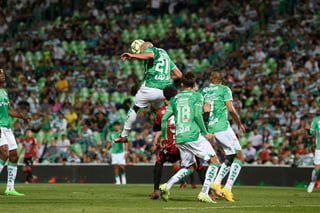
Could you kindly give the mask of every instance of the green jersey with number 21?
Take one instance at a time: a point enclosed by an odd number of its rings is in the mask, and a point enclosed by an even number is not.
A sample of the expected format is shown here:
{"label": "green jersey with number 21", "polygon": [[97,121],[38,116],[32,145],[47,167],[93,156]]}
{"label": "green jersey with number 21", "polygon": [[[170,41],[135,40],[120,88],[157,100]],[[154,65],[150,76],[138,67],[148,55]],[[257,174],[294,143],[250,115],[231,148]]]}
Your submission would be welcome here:
{"label": "green jersey with number 21", "polygon": [[166,121],[173,113],[174,115],[176,128],[175,131],[176,144],[177,143],[189,142],[198,140],[200,133],[200,129],[206,136],[207,132],[204,124],[202,116],[203,98],[201,94],[191,90],[183,90],[178,94],[174,97],[171,98],[165,113],[162,120],[162,137],[165,137],[166,133]]}
{"label": "green jersey with number 21", "polygon": [[153,52],[154,56],[154,58],[153,59],[145,60],[144,64],[145,68],[145,76],[143,84],[148,87],[162,89],[171,84],[171,77],[170,73],[172,69],[176,66],[173,62],[169,56],[166,51],[160,48],[152,47],[148,47],[143,50],[143,53],[148,52]]}
{"label": "green jersey with number 21", "polygon": [[203,95],[204,99],[204,103],[210,103],[210,108],[211,106],[209,118],[207,126],[208,130],[208,132],[213,133],[217,132],[224,131],[229,127],[228,114],[227,108],[226,106],[225,101],[232,100],[232,93],[229,87],[219,84],[210,84],[209,86],[201,89],[200,92]]}

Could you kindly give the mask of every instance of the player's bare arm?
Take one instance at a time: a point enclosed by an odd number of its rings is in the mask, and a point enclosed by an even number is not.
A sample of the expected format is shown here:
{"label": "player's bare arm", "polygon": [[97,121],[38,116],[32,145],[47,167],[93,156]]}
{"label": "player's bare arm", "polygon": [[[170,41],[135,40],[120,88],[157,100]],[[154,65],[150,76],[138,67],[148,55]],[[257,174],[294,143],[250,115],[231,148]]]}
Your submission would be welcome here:
{"label": "player's bare arm", "polygon": [[137,54],[135,54],[127,52],[125,53],[124,53],[120,56],[122,60],[131,60],[133,59],[146,60],[154,58],[154,53],[152,52],[148,52]]}
{"label": "player's bare arm", "polygon": [[245,128],[242,124],[239,116],[235,109],[231,100],[227,101],[225,101],[226,106],[232,118],[236,123],[238,127],[241,131],[245,132]]}
{"label": "player's bare arm", "polygon": [[9,114],[10,116],[22,119],[29,123],[32,119],[30,119],[32,118],[26,115],[24,115],[18,112],[9,105],[8,108]]}
{"label": "player's bare arm", "polygon": [[171,79],[175,80],[176,79],[182,78],[182,72],[178,69],[180,68],[174,67],[171,71]]}

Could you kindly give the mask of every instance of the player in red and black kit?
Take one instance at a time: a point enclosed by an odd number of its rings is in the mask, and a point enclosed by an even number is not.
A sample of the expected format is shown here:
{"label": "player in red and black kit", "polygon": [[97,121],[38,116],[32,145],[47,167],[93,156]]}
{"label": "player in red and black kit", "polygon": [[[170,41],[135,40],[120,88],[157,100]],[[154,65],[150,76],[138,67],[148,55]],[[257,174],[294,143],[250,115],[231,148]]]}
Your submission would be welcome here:
{"label": "player in red and black kit", "polygon": [[[168,140],[166,144],[164,145],[160,143],[161,133],[161,120],[166,110],[169,100],[176,95],[178,91],[175,87],[171,86],[166,86],[163,91],[165,105],[157,111],[155,123],[153,129],[156,133],[155,135],[154,142],[157,147],[157,155],[156,162],[154,168],[154,192],[149,195],[149,199],[158,199],[160,195],[159,189],[159,185],[161,180],[163,164],[166,162],[169,162],[173,164],[173,170],[177,172],[180,168],[180,153],[178,149],[175,144],[175,129],[174,118],[173,116],[169,118],[167,128],[167,138]],[[197,159],[198,167],[198,172],[201,182],[203,182],[205,173],[204,168],[199,159]],[[191,182],[194,183],[193,177],[191,177]]]}
{"label": "player in red and black kit", "polygon": [[25,135],[26,133],[26,138],[23,139],[21,143],[22,143],[22,148],[19,154],[20,155],[25,149],[24,160],[24,166],[23,170],[26,174],[26,179],[25,183],[36,182],[34,181],[38,178],[35,176],[33,176],[32,172],[33,162],[34,158],[37,162],[38,158],[38,144],[36,138],[32,136],[32,131],[29,129],[27,129]]}

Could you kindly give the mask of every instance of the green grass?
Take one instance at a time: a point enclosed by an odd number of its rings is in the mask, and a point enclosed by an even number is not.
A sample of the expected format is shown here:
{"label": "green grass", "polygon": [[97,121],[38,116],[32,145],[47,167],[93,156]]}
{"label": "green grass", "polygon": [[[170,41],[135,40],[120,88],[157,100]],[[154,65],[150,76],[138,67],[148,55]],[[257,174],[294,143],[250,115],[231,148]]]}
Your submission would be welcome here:
{"label": "green grass", "polygon": [[[16,212],[31,213],[51,213],[55,212],[59,213],[88,212],[97,213],[101,212],[112,213],[117,213],[128,212],[133,213],[164,212],[168,213],[173,212],[191,212],[195,213],[204,212],[234,212],[238,213],[247,212],[304,212],[320,212],[320,189],[315,189],[313,193],[308,194],[305,188],[283,187],[243,186],[235,186],[233,190],[236,202],[231,203],[219,198],[216,204],[208,204],[199,202],[195,199],[201,188],[193,189],[189,186],[184,189],[179,189],[176,185],[171,191],[170,201],[166,202],[159,200],[149,200],[148,197],[153,188],[151,184],[132,184],[124,185],[102,184],[31,184],[27,185],[21,184],[16,184],[16,190],[22,193],[26,193],[26,196],[22,197],[5,196],[1,190],[0,195],[0,212],[5,212],[12,213]],[[5,183],[0,183],[0,189],[5,189]]]}

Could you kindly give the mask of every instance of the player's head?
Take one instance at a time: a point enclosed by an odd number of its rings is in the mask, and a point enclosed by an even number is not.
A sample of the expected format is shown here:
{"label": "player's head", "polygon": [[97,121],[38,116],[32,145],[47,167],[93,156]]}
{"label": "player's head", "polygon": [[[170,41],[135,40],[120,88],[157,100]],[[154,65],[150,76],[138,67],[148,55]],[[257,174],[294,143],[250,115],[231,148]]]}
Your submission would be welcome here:
{"label": "player's head", "polygon": [[223,81],[223,77],[224,77],[222,72],[218,71],[213,71],[210,76],[210,82],[213,83],[221,83]]}
{"label": "player's head", "polygon": [[5,81],[5,74],[3,69],[1,67],[0,70],[0,83],[4,83]]}
{"label": "player's head", "polygon": [[147,41],[143,43],[140,48],[140,53],[143,52],[144,49],[148,47],[153,47],[153,44],[150,42]]}
{"label": "player's head", "polygon": [[26,136],[30,138],[31,136],[32,138],[32,133],[31,129],[26,129],[25,134]]}
{"label": "player's head", "polygon": [[181,82],[181,86],[185,88],[193,88],[195,85],[196,79],[195,75],[192,72],[189,72],[185,73],[182,77]]}
{"label": "player's head", "polygon": [[120,122],[116,121],[113,123],[113,127],[115,131],[120,131],[121,130],[121,126]]}
{"label": "player's head", "polygon": [[166,100],[168,101],[178,93],[178,91],[176,87],[172,86],[168,86],[164,88],[163,93]]}

